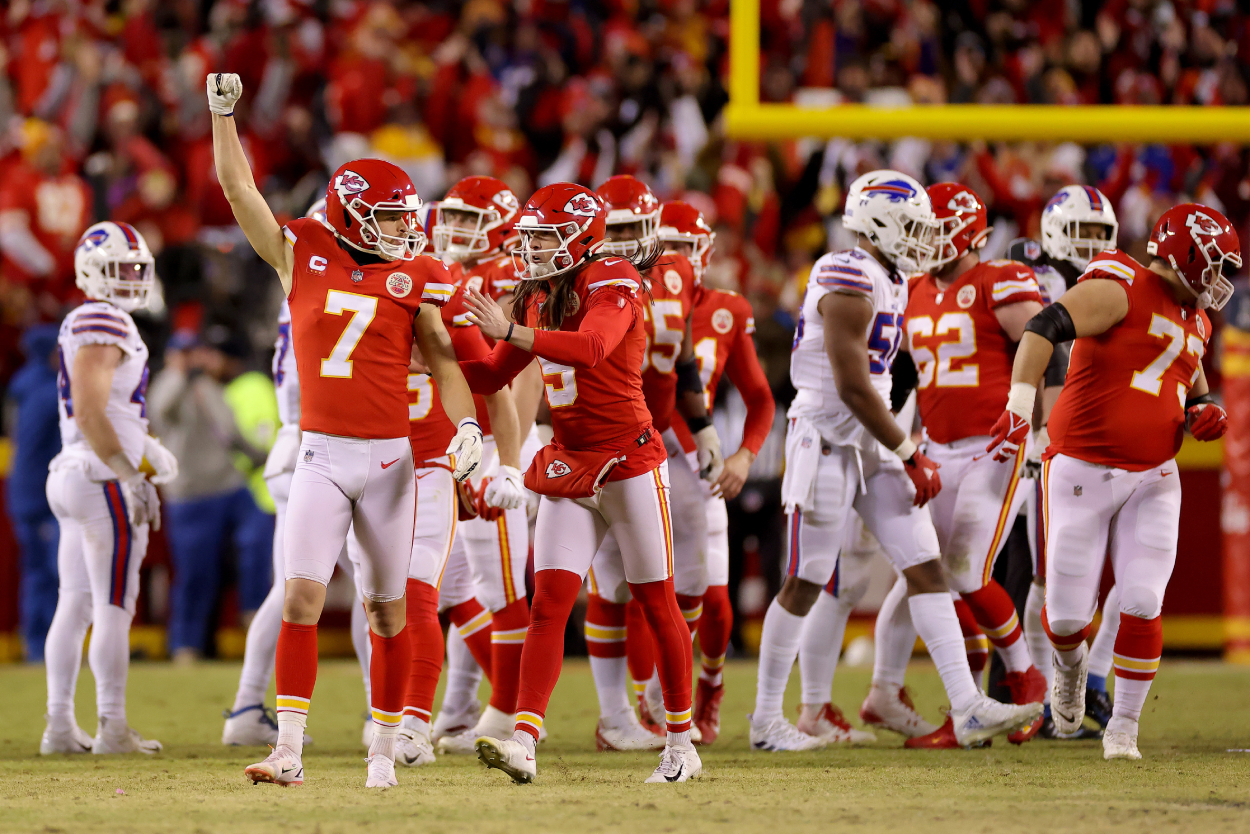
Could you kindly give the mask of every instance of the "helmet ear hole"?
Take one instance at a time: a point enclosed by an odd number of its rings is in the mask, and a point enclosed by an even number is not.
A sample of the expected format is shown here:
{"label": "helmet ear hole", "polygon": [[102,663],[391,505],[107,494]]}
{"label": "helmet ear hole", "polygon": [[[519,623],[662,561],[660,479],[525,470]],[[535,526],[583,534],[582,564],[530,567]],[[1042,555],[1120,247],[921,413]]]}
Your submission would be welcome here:
{"label": "helmet ear hole", "polygon": [[886,224],[883,221],[876,217],[873,217],[872,220],[878,227],[882,228],[886,228]]}

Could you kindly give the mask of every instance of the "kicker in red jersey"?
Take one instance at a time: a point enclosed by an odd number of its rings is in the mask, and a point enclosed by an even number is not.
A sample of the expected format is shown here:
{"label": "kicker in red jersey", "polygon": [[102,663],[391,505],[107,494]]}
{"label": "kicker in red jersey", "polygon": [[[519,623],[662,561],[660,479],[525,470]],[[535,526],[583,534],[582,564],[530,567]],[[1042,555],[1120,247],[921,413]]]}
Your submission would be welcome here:
{"label": "kicker in red jersey", "polygon": [[1061,454],[1092,463],[1133,471],[1152,469],[1173,458],[1181,446],[1185,425],[1184,402],[1198,375],[1212,327],[1206,313],[1191,305],[1177,303],[1164,279],[1118,249],[1097,254],[1080,280],[1107,279],[1119,282],[1128,293],[1128,312],[1121,322],[1099,336],[1074,340],[1066,383],[1049,420],[1050,446],[1045,457]]}
{"label": "kicker in red jersey", "polygon": [[644,396],[656,429],[663,432],[670,426],[676,401],[677,376],[674,368],[680,355],[685,328],[695,304],[697,285],[691,265],[686,256],[666,252],[648,272],[651,300],[643,299],[647,344],[642,366]]}
{"label": "kicker in red jersey", "polygon": [[1008,395],[1016,346],[1005,333],[995,313],[996,308],[1025,301],[1043,302],[1032,268],[1014,261],[998,260],[979,263],[942,290],[930,274],[911,280],[904,320],[906,346],[917,368],[917,404],[927,435],[936,442],[946,444],[965,438],[990,434]]}
{"label": "kicker in red jersey", "polygon": [[293,251],[294,267],[289,301],[292,314],[294,347],[301,386],[301,429],[327,434],[368,439],[407,437],[409,431],[406,377],[414,338],[414,321],[421,303],[442,307],[454,293],[449,273],[440,261],[430,258],[358,265],[337,241],[331,231],[315,219],[301,218],[288,223],[283,232]]}

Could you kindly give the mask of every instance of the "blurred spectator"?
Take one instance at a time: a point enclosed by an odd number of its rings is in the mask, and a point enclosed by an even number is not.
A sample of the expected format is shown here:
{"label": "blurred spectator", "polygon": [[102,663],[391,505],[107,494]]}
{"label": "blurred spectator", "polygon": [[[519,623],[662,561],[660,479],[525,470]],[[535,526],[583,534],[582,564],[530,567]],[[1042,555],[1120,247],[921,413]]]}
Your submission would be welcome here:
{"label": "blurred spectator", "polygon": [[7,511],[19,544],[21,576],[19,606],[20,627],[27,661],[42,662],[44,654],[44,643],[56,606],[58,594],[57,552],[59,536],[58,526],[47,500],[45,488],[49,463],[61,449],[58,408],[58,326],[38,325],[23,333],[21,347],[28,360],[13,377],[8,388],[4,410],[5,431],[13,440],[10,472],[6,487]]}
{"label": "blurred spectator", "polygon": [[266,454],[243,438],[224,396],[224,385],[239,373],[241,356],[247,351],[243,342],[219,326],[207,329],[204,341],[188,332],[176,333],[167,347],[165,368],[153,381],[148,394],[149,416],[154,432],[179,460],[179,476],[163,489],[173,566],[168,639],[169,650],[174,660],[187,661],[203,656],[209,648],[209,629],[217,606],[222,577],[224,544],[232,540],[236,552],[240,610],[253,612],[262,602],[271,584],[273,518],[259,509],[234,461],[235,452],[244,454],[254,466],[262,466]]}

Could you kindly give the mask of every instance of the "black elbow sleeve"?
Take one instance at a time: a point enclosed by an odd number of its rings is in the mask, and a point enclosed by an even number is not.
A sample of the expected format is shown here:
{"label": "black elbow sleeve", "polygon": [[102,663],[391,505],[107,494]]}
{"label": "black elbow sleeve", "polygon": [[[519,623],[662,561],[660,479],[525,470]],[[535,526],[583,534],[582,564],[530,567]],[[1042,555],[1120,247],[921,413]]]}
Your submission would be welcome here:
{"label": "black elbow sleeve", "polygon": [[1044,387],[1060,387],[1064,385],[1070,360],[1070,343],[1066,342],[1055,343],[1053,352],[1044,374]]}
{"label": "black elbow sleeve", "polygon": [[1054,344],[1071,341],[1076,338],[1075,326],[1068,312],[1061,302],[1056,302],[1044,308],[1026,324],[1025,332],[1033,332]]}
{"label": "black elbow sleeve", "polygon": [[916,386],[918,382],[918,373],[914,361],[908,352],[904,351],[898,354],[892,366],[892,385],[890,395],[890,401],[891,411],[897,414],[906,403],[911,392]]}
{"label": "black elbow sleeve", "polygon": [[703,392],[703,384],[699,374],[698,360],[693,358],[687,361],[678,361],[675,366],[677,377],[677,390],[679,394],[685,392],[693,393],[702,396]]}

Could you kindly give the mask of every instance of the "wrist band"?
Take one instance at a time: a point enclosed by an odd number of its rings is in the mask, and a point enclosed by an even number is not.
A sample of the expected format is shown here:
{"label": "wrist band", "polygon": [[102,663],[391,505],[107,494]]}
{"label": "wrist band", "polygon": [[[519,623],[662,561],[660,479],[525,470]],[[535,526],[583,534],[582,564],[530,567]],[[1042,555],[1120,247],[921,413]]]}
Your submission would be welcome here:
{"label": "wrist band", "polygon": [[1016,382],[1011,385],[1006,409],[1027,421],[1032,420],[1037,390],[1036,386],[1021,382]]}
{"label": "wrist band", "polygon": [[515,326],[515,322],[511,322],[509,326],[507,333],[504,337],[503,341],[509,342],[513,334]]}
{"label": "wrist band", "polygon": [[908,437],[896,448],[892,450],[894,454],[904,461],[909,460],[918,450],[917,445]]}

